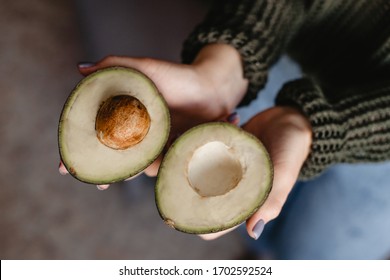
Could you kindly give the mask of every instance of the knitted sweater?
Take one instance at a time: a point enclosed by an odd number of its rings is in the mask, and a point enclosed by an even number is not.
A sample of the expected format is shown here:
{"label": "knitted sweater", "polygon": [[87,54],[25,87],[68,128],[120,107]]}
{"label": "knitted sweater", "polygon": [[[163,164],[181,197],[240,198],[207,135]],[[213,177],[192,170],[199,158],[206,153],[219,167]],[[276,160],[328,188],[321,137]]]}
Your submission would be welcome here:
{"label": "knitted sweater", "polygon": [[310,154],[301,170],[300,178],[307,179],[315,176],[334,163],[376,162],[390,159],[390,0],[237,0],[228,1],[216,1],[204,20],[185,41],[182,56],[184,63],[190,63],[204,45],[212,43],[225,43],[234,46],[241,54],[244,67],[244,75],[249,81],[248,91],[240,105],[246,105],[255,98],[266,82],[269,68],[283,53],[287,53],[300,64],[305,74],[304,78],[286,83],[278,94],[275,104],[294,106],[300,109],[310,121],[313,131],[313,140]]}

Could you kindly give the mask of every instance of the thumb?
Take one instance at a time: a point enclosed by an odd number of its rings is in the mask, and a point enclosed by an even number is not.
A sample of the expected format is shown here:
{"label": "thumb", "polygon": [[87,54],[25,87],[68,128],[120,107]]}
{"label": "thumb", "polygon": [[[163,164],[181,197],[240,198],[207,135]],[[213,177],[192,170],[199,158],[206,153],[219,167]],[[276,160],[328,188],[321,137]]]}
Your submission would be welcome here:
{"label": "thumb", "polygon": [[[86,76],[98,70],[109,67],[117,66],[128,67],[137,69],[142,72],[146,73],[147,72],[151,72],[151,66],[156,61],[148,58],[137,58],[121,56],[108,56],[95,63],[91,62],[82,62],[77,65],[80,73],[85,76]],[[152,73],[147,73],[150,74]]]}
{"label": "thumb", "polygon": [[159,168],[162,160],[163,155],[160,155],[154,162],[145,169],[145,174],[150,177],[156,177],[158,173]]}
{"label": "thumb", "polygon": [[286,201],[289,194],[295,183],[295,180],[293,176],[281,176],[277,177],[274,177],[273,186],[271,191],[269,195],[264,204],[260,207],[258,211],[249,218],[246,223],[246,228],[249,235],[256,240],[260,237],[265,225],[270,221],[278,217]]}

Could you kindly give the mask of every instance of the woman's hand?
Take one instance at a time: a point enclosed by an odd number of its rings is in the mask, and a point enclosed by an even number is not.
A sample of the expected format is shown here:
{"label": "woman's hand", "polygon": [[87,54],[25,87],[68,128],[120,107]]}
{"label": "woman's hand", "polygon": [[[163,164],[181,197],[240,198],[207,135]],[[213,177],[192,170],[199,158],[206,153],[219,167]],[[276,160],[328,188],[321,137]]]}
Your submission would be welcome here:
{"label": "woman's hand", "polygon": [[[235,108],[245,94],[247,86],[247,81],[243,76],[243,70],[240,56],[235,49],[227,45],[213,44],[203,48],[191,65],[180,64],[149,58],[138,58],[111,56],[107,57],[95,64],[79,64],[80,73],[86,76],[100,69],[115,66],[131,67],[137,69],[145,74],[154,82],[166,101],[170,110],[172,124],[171,135],[171,140],[190,128],[201,123],[225,119]],[[151,176],[156,176],[161,158],[144,171]],[[67,172],[64,166],[60,164],[60,174],[66,174]],[[108,186],[99,186],[100,189],[104,189]]]}
{"label": "woman's hand", "polygon": [[[259,237],[265,224],[279,215],[286,200],[298,177],[301,168],[309,153],[312,140],[312,134],[310,124],[304,115],[294,108],[277,106],[260,113],[255,116],[246,123],[243,127],[245,130],[253,134],[261,140],[269,153],[274,167],[274,177],[272,189],[266,201],[256,213],[246,221],[246,226],[248,234],[255,239]],[[218,238],[231,230],[213,234],[202,235],[201,237],[208,240]]]}

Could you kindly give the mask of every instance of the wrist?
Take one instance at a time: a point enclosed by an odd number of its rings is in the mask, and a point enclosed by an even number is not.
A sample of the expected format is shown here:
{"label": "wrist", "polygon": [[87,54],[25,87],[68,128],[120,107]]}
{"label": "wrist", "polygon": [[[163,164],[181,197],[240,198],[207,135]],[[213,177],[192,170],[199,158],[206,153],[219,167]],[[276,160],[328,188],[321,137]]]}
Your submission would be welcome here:
{"label": "wrist", "polygon": [[204,97],[206,102],[214,102],[216,112],[218,112],[219,117],[225,116],[232,112],[242,99],[247,91],[248,84],[248,80],[244,78],[241,57],[237,50],[231,46],[224,44],[211,44],[202,48],[193,62],[192,65],[197,73],[201,78],[205,85],[206,91],[201,93]]}

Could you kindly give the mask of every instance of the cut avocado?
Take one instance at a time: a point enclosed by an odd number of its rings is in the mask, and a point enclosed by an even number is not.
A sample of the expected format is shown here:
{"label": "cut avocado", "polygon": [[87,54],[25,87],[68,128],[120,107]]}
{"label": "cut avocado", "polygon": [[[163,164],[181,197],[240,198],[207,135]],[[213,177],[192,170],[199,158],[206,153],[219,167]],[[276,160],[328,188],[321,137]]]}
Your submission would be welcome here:
{"label": "cut avocado", "polygon": [[93,184],[107,184],[124,180],[139,173],[152,163],[161,152],[168,138],[170,127],[169,111],[163,98],[152,81],[142,73],[133,69],[121,67],[112,67],[97,71],[83,79],[74,89],[65,103],[60,119],[58,133],[59,148],[62,161],[70,174],[80,181]]}
{"label": "cut avocado", "polygon": [[248,218],[263,204],[271,189],[273,178],[273,167],[269,156],[263,145],[256,137],[233,125],[226,123],[219,122],[203,124],[191,129],[182,135],[170,148],[164,158],[159,170],[155,191],[156,195],[156,204],[161,217],[170,226],[180,231],[189,233],[200,234],[222,231],[240,224]]}

